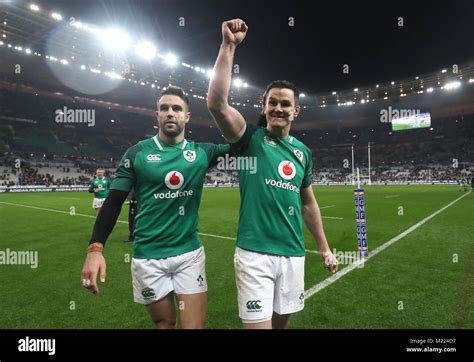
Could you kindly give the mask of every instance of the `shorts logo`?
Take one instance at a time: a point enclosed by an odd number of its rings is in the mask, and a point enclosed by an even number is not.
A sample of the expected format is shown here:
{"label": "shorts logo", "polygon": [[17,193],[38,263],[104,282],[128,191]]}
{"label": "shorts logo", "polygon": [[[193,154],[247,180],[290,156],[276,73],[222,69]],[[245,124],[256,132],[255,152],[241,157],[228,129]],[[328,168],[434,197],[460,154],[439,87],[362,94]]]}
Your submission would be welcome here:
{"label": "shorts logo", "polygon": [[296,168],[294,164],[290,161],[286,160],[282,161],[281,161],[278,167],[278,172],[281,177],[286,180],[290,180],[294,178],[296,174]]}
{"label": "shorts logo", "polygon": [[199,274],[199,278],[198,276],[197,280],[199,284],[199,288],[200,287],[204,286],[203,281],[204,283],[204,279],[201,274],[200,276]]}
{"label": "shorts logo", "polygon": [[264,136],[264,142],[269,145],[272,146],[276,147],[277,145],[275,141],[270,137],[268,136]]}
{"label": "shorts logo", "polygon": [[141,293],[144,299],[147,300],[154,298],[156,296],[154,290],[150,288],[144,288]]}
{"label": "shorts logo", "polygon": [[184,157],[186,161],[190,162],[194,162],[196,158],[196,152],[192,150],[185,150],[187,151],[183,151],[183,157]]}
{"label": "shorts logo", "polygon": [[305,298],[304,293],[305,292],[302,292],[299,297],[300,303],[301,305],[303,303]]}
{"label": "shorts logo", "polygon": [[170,171],[165,177],[165,183],[168,188],[174,190],[178,189],[183,185],[184,179],[183,175],[178,171]]}
{"label": "shorts logo", "polygon": [[303,162],[303,156],[304,158],[303,152],[297,149],[293,149],[295,150],[293,151],[295,155],[300,161],[301,162]]}
{"label": "shorts logo", "polygon": [[260,304],[261,302],[261,300],[250,300],[246,302],[247,311],[252,312],[261,312],[261,308],[262,308]]}
{"label": "shorts logo", "polygon": [[147,158],[146,156],[148,162],[157,162],[161,160],[161,156],[158,154],[149,154],[148,156],[147,154]]}

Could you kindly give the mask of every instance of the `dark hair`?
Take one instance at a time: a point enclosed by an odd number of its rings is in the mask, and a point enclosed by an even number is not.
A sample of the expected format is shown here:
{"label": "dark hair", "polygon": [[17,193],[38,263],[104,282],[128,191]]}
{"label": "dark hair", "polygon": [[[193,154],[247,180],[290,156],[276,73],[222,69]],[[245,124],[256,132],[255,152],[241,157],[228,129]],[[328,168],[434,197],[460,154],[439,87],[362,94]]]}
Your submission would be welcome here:
{"label": "dark hair", "polygon": [[189,108],[189,100],[184,91],[182,88],[175,86],[169,86],[162,91],[158,98],[159,100],[162,96],[167,95],[173,95],[177,96],[183,100]]}
{"label": "dark hair", "polygon": [[[275,80],[270,83],[261,97],[261,103],[263,107],[265,105],[267,96],[270,90],[274,88],[286,89],[290,89],[294,92],[295,104],[297,105],[299,102],[299,97],[300,93],[296,86],[292,82],[285,80]],[[262,127],[267,127],[266,115],[262,113],[259,118],[258,123],[257,121],[257,126]]]}

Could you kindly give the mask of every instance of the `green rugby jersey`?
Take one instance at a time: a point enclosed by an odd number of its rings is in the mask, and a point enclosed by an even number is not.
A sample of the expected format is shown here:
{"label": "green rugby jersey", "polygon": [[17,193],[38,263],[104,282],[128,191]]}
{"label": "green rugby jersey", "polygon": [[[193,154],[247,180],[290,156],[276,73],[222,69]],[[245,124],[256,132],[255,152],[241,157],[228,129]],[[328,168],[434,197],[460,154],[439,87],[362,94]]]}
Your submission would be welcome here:
{"label": "green rugby jersey", "polygon": [[241,198],[239,222],[237,241],[237,246],[247,250],[263,253],[287,256],[304,256],[305,252],[302,223],[300,190],[311,185],[313,164],[311,150],[292,136],[283,139],[274,136],[267,130],[247,123],[245,132],[241,139],[231,147],[233,151],[238,157],[255,157],[257,164],[256,171],[238,170]]}
{"label": "green rugby jersey", "polygon": [[160,140],[157,135],[149,139],[144,140],[129,148],[124,155],[116,172],[116,177],[112,182],[111,189],[129,191],[134,187],[138,206],[138,210],[135,221],[133,257],[141,259],[159,259],[174,256],[195,250],[201,246],[201,242],[198,236],[198,210],[206,172],[209,167],[217,163],[217,158],[229,152],[230,146],[225,144],[219,145],[204,143],[196,143],[185,140],[175,145],[169,145]]}
{"label": "green rugby jersey", "polygon": [[111,183],[109,179],[105,177],[100,178],[100,179],[96,177],[91,181],[89,186],[89,190],[98,189],[100,190],[94,194],[94,198],[105,198],[107,197],[109,193],[110,183]]}

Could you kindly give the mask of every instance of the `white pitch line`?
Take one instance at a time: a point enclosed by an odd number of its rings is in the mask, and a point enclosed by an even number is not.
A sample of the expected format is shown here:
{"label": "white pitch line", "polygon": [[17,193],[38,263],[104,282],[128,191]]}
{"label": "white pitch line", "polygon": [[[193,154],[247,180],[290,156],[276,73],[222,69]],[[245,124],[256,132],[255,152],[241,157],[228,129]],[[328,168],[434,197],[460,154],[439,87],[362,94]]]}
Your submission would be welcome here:
{"label": "white pitch line", "polygon": [[335,207],[337,205],[330,205],[328,206],[323,206],[319,208],[322,209],[323,209]]}
{"label": "white pitch line", "polygon": [[[74,213],[74,215],[71,215],[70,212],[61,210],[52,209],[44,208],[33,206],[20,204],[5,202],[0,201],[1,204],[3,204],[15,206],[28,208],[40,210],[45,211],[55,212],[57,213],[68,214],[72,216],[79,216],[91,218],[95,219],[97,217],[95,216],[77,213]],[[226,239],[235,240],[235,238],[228,237],[211,234],[203,233],[197,233],[204,236],[214,237],[215,238]],[[127,221],[117,220],[117,222],[127,224],[129,223]]]}
{"label": "white pitch line", "polygon": [[385,196],[385,198],[393,198],[401,196],[397,194],[398,195],[393,195]]}
{"label": "white pitch line", "polygon": [[333,283],[359,266],[390,246],[399,240],[403,238],[424,224],[431,219],[451,206],[472,192],[470,190],[469,192],[456,199],[440,209],[404,231],[400,234],[386,242],[372,251],[367,258],[360,260],[355,263],[350,265],[327,278],[323,281],[315,285],[306,291],[305,292],[305,299],[307,299]]}
{"label": "white pitch line", "polygon": [[338,217],[324,216],[322,216],[322,218],[331,219],[342,220],[345,218]]}
{"label": "white pitch line", "polygon": [[82,200],[80,198],[66,197],[59,197],[62,199],[67,199],[78,200]]}

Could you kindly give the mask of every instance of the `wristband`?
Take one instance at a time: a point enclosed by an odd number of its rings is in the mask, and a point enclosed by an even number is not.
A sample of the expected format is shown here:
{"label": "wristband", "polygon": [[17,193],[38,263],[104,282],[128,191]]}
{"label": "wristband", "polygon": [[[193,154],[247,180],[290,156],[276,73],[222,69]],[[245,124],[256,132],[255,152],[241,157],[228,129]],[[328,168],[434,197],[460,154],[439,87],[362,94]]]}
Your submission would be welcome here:
{"label": "wristband", "polygon": [[94,252],[102,252],[104,245],[100,243],[96,242],[97,243],[90,244],[87,249],[87,253]]}

